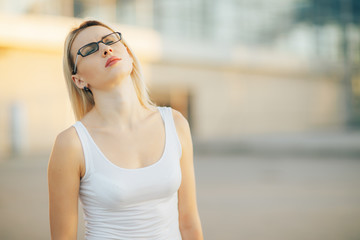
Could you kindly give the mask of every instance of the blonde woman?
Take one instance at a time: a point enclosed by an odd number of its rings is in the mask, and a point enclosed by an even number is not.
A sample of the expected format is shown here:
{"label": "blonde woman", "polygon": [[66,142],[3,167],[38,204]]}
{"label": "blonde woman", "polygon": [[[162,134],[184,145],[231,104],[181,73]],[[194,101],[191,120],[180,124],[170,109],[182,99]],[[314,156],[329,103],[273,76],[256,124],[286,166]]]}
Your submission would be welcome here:
{"label": "blonde woman", "polygon": [[166,240],[178,240],[203,239],[202,230],[196,202],[196,198],[192,142],[187,120],[178,112],[168,107],[157,107],[150,101],[143,81],[139,62],[123,38],[121,33],[98,21],[86,21],[69,33],[66,39],[64,53],[64,72],[72,105],[77,121],[74,125],[60,133],[55,141],[48,165],[48,174],[51,238],[55,240],[60,239],[77,239],[78,197],[83,205],[86,230],[85,235],[87,240],[127,239]]}

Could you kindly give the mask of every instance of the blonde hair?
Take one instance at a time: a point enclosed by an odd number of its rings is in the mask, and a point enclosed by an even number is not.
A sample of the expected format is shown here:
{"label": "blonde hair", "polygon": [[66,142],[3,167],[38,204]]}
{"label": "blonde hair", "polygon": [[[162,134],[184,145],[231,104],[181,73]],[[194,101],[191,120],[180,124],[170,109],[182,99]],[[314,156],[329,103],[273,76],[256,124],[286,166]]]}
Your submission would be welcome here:
{"label": "blonde hair", "polygon": [[[72,79],[72,74],[74,67],[74,57],[71,53],[71,48],[74,41],[77,36],[80,32],[88,27],[93,26],[101,26],[115,32],[112,28],[108,26],[101,22],[94,20],[88,20],[81,23],[79,27],[72,29],[65,39],[64,49],[63,64],[63,70],[66,83],[69,94],[70,100],[74,113],[76,120],[80,120],[86,113],[90,111],[95,104],[93,96],[91,92],[80,89],[76,86]],[[142,70],[139,61],[124,39],[122,38],[121,42],[123,43],[125,47],[129,50],[129,53],[133,60],[133,69],[130,75],[139,101],[142,106],[149,109],[155,104],[150,100],[146,86],[143,80]]]}

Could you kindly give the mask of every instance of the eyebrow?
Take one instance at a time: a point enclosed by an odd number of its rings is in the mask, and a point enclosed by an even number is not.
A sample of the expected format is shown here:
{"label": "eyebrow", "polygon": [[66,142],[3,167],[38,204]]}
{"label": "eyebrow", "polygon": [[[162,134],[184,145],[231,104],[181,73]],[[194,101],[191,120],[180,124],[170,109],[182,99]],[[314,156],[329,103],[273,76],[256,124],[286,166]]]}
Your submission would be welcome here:
{"label": "eyebrow", "polygon": [[[110,32],[112,33],[108,33],[104,35],[100,38],[101,40],[106,36],[115,32]],[[90,42],[86,44],[82,45],[82,47],[92,43],[95,43],[99,41],[93,41],[91,42]],[[81,48],[80,46],[79,50]]]}

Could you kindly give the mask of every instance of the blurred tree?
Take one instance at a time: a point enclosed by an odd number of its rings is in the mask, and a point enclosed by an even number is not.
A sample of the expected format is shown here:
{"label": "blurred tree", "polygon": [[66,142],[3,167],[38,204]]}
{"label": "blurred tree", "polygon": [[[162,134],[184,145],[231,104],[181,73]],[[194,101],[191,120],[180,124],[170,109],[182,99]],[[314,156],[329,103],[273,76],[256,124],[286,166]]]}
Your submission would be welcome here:
{"label": "blurred tree", "polygon": [[348,23],[360,24],[360,1],[356,0],[301,0],[296,3],[298,4],[297,11],[295,15],[297,21],[307,22],[313,24],[320,25],[330,24],[328,23],[340,24],[344,23],[344,19]]}
{"label": "blurred tree", "polygon": [[[351,127],[360,127],[360,95],[355,93],[352,87],[352,79],[355,71],[358,75],[360,71],[358,63],[354,66],[354,63],[349,53],[349,36],[348,31],[350,24],[360,26],[360,0],[299,0],[297,4],[295,15],[295,21],[302,22],[315,25],[317,28],[322,27],[328,24],[336,24],[341,30],[341,49],[344,74],[343,75],[343,87],[345,95],[346,107],[346,124]],[[317,43],[319,45],[318,37],[316,35]],[[318,36],[318,30],[316,34]]]}

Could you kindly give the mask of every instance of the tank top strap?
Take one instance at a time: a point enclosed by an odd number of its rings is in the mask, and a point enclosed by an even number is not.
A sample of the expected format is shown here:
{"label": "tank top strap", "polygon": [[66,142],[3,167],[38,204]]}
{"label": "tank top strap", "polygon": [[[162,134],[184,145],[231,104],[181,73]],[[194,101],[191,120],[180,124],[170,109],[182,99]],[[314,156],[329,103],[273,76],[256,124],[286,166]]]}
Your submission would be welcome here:
{"label": "tank top strap", "polygon": [[182,152],[181,142],[180,141],[177,132],[173,116],[171,107],[159,107],[159,110],[163,118],[165,124],[166,130],[169,134],[168,135],[170,139],[168,140],[170,141],[175,145],[177,150],[178,150],[179,156],[181,156]]}
{"label": "tank top strap", "polygon": [[85,127],[80,121],[78,121],[72,126],[76,129],[77,133],[82,145],[84,157],[85,159],[85,174],[82,179],[83,180],[85,180],[93,171],[94,167],[92,150],[91,145],[91,143]]}

